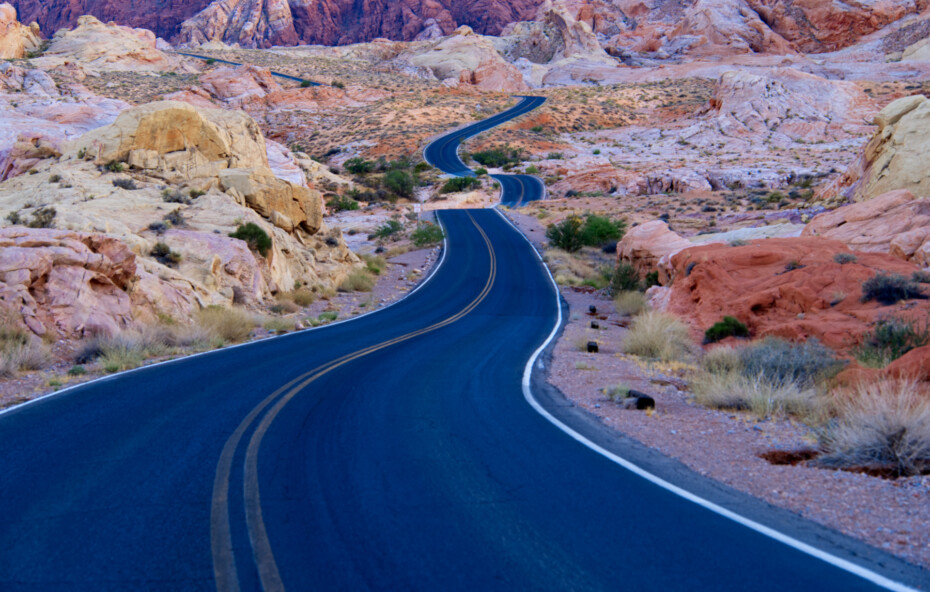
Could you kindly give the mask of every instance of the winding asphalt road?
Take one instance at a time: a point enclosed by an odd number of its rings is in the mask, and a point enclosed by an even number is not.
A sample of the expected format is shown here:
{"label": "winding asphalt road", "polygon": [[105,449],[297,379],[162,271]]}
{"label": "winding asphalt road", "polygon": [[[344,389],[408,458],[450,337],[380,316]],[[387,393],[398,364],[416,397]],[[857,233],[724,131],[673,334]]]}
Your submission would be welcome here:
{"label": "winding asphalt road", "polygon": [[[430,164],[451,175],[464,177],[476,175],[460,158],[458,152],[460,145],[466,140],[536,109],[546,101],[545,97],[531,96],[521,96],[517,105],[492,117],[461,128],[445,135],[429,144],[424,151],[424,158]],[[546,192],[545,186],[539,178],[528,175],[491,174],[501,185],[501,204],[515,207],[535,200],[544,199]]]}
{"label": "winding asphalt road", "polygon": [[536,379],[532,404],[526,399],[525,364],[551,333],[562,311],[554,286],[531,246],[496,210],[440,212],[447,235],[442,262],[428,281],[400,303],[356,320],[153,366],[85,385],[0,414],[0,590],[600,590],[877,590],[876,584],[698,504],[592,450],[597,445],[756,519],[768,521],[847,559],[916,585],[927,573],[705,481],[669,461],[614,436]]}

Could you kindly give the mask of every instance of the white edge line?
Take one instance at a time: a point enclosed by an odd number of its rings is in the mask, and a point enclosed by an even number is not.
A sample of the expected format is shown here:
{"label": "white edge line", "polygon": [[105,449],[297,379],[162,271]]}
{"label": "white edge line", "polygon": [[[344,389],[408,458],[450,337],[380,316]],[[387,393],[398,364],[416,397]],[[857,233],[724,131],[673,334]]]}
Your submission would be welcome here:
{"label": "white edge line", "polygon": [[[444,235],[443,242],[442,255],[428,276],[406,295],[396,301],[376,310],[321,326],[308,328],[281,335],[276,335],[220,348],[204,352],[181,356],[167,360],[100,377],[61,389],[1,410],[0,417],[6,414],[36,403],[97,383],[116,379],[132,373],[170,364],[178,363],[203,356],[218,354],[239,348],[253,346],[272,340],[289,338],[303,335],[311,331],[322,330],[346,323],[353,322],[368,316],[382,312],[406,300],[431,281],[441,267],[446,258],[448,250],[448,237]],[[445,228],[437,214],[436,219],[445,234]]]}
{"label": "white edge line", "polygon": [[704,508],[784,544],[873,583],[883,588],[897,592],[918,592],[916,589],[890,579],[882,575],[796,539],[774,529],[747,518],[673,484],[651,473],[630,461],[594,443],[553,416],[533,397],[531,385],[532,370],[538,358],[555,338],[562,323],[561,303],[557,284],[538,250],[520,229],[496,208],[492,208],[527,241],[546,271],[554,290],[558,314],[556,322],[548,337],[531,356],[524,369],[522,381],[522,388],[525,399],[539,414],[575,440],[597,453],[620,465],[625,469],[650,482]]}

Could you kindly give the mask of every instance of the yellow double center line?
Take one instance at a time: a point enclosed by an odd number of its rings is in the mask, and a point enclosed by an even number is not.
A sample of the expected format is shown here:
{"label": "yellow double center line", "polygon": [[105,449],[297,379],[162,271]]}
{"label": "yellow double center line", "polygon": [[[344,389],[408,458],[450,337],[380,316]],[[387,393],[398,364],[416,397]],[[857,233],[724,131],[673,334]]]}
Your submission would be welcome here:
{"label": "yellow double center line", "polygon": [[267,592],[284,589],[271,547],[262,514],[258,478],[258,455],[263,437],[282,409],[306,387],[328,373],[346,364],[373,353],[447,326],[461,319],[475,309],[490,293],[497,275],[497,262],[491,241],[472,216],[467,214],[487,245],[490,263],[488,279],[482,290],[473,301],[453,316],[427,327],[341,357],[314,369],[292,380],[268,396],[249,413],[226,442],[216,469],[211,509],[211,546],[216,583],[218,592],[236,592],[240,590],[232,543],[229,510],[229,485],[235,453],[246,432],[263,411],[274,403],[253,433],[246,451],[244,479],[244,491],[246,522],[262,587]]}

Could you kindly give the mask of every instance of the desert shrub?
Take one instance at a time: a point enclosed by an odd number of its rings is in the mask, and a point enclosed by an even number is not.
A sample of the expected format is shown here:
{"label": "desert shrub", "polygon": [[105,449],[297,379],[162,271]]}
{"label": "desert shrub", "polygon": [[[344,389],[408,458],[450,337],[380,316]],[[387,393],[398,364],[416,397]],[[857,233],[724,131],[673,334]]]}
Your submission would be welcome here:
{"label": "desert shrub", "polygon": [[636,291],[621,291],[615,296],[613,300],[616,311],[621,315],[634,316],[638,315],[648,310],[648,306],[646,298],[643,293]]}
{"label": "desert shrub", "polygon": [[775,338],[768,338],[739,350],[744,374],[751,376],[761,375],[774,380],[804,384],[813,384],[836,374],[844,366],[844,362],[837,359],[832,351],[814,338],[802,343],[795,343]]}
{"label": "desert shrub", "polygon": [[611,241],[616,241],[621,239],[625,233],[626,223],[623,219],[614,221],[607,217],[594,215],[588,215],[581,230],[581,237],[584,245],[599,247]]}
{"label": "desert shrub", "polygon": [[438,243],[442,241],[444,237],[444,233],[438,225],[430,224],[421,224],[415,231],[411,233],[411,238],[414,246],[421,247]]}
{"label": "desert shrub", "polygon": [[169,203],[175,203],[185,205],[190,205],[192,201],[189,195],[186,195],[178,189],[164,189],[161,194],[164,202]]}
{"label": "desert shrub", "polygon": [[206,195],[206,191],[197,189],[191,189],[189,192],[189,197],[192,199],[196,199],[205,195]]}
{"label": "desert shrub", "polygon": [[539,168],[535,165],[530,165],[530,166],[526,168],[525,173],[526,174],[530,175],[534,175],[539,173]]}
{"label": "desert shrub", "polygon": [[245,311],[235,308],[226,308],[218,306],[209,306],[197,312],[196,317],[197,324],[217,338],[227,342],[236,342],[246,340],[255,326],[254,319]]}
{"label": "desert shrub", "polygon": [[887,380],[860,385],[848,392],[836,394],[833,401],[834,417],[819,430],[819,441],[824,454],[817,462],[829,466],[890,468],[898,475],[914,475],[930,469],[930,399],[915,381],[908,380]]}
{"label": "desert shrub", "polygon": [[346,84],[340,81],[336,80],[331,83],[331,85],[335,88],[344,89]]}
{"label": "desert shrub", "polygon": [[726,316],[720,321],[719,321],[705,331],[705,343],[715,343],[728,337],[749,337],[749,332],[748,327],[743,323],[734,317],[730,316]]}
{"label": "desert shrub", "polygon": [[564,158],[564,157],[563,153],[559,152],[551,152],[547,155],[547,159],[554,160],[560,160]]}
{"label": "desert shrub", "polygon": [[930,283],[930,272],[921,270],[913,272],[911,278],[914,282],[921,283]]}
{"label": "desert shrub", "polygon": [[551,225],[547,228],[546,235],[552,245],[557,248],[571,253],[580,250],[583,245],[582,234],[583,220],[577,216],[572,216],[559,223]]}
{"label": "desert shrub", "polygon": [[362,254],[361,258],[365,261],[368,271],[375,275],[380,275],[387,266],[387,261],[385,257],[377,255],[366,254]]}
{"label": "desert shrub", "polygon": [[280,296],[279,299],[285,299],[289,300],[300,307],[305,307],[310,305],[316,301],[317,295],[312,290],[305,288],[298,288],[293,291]]}
{"label": "desert shrub", "polygon": [[240,224],[235,231],[228,236],[245,241],[252,250],[257,251],[261,256],[265,257],[272,246],[272,241],[268,234],[259,226],[252,222],[244,224]]}
{"label": "desert shrub", "polygon": [[400,221],[391,219],[385,222],[385,223],[378,226],[372,236],[372,238],[383,239],[393,238],[404,229]]}
{"label": "desert shrub", "polygon": [[851,253],[838,253],[833,258],[834,262],[842,265],[857,262],[857,256]]}
{"label": "desert shrub", "polygon": [[664,361],[682,360],[692,356],[695,349],[687,327],[679,318],[673,315],[653,311],[641,314],[634,319],[624,340],[622,346],[625,353],[642,357],[658,359]]}
{"label": "desert shrub", "polygon": [[508,165],[514,165],[520,163],[522,152],[520,149],[507,146],[502,146],[471,154],[471,158],[485,167],[492,168],[499,168]]}
{"label": "desert shrub", "polygon": [[413,195],[414,181],[413,177],[407,172],[403,170],[391,170],[385,176],[383,181],[384,185],[388,190],[401,197],[405,197],[409,198]]}
{"label": "desert shrub", "polygon": [[441,195],[442,194],[466,191],[470,189],[481,185],[481,181],[475,177],[455,177],[447,180],[440,190]]}
{"label": "desert shrub", "polygon": [[486,168],[480,167],[474,170],[476,177],[480,177],[488,175],[488,171]]}
{"label": "desert shrub", "polygon": [[626,263],[621,263],[612,271],[609,284],[612,293],[617,294],[625,292],[639,291],[641,287],[639,273],[633,266]]}
{"label": "desert shrub", "polygon": [[628,384],[620,383],[618,384],[603,390],[605,395],[611,402],[617,402],[630,397],[631,388]]}
{"label": "desert shrub", "polygon": [[152,257],[160,263],[169,267],[176,267],[181,259],[181,255],[171,250],[167,244],[163,242],[157,242],[152,248],[150,254]]}
{"label": "desert shrub", "polygon": [[38,208],[33,214],[31,220],[27,222],[27,226],[31,228],[54,228],[54,221],[57,215],[56,208],[49,206]]}
{"label": "desert shrub", "polygon": [[178,208],[170,212],[164,216],[163,220],[173,226],[178,227],[182,227],[186,225],[186,220],[180,208]]}
{"label": "desert shrub", "polygon": [[603,288],[607,283],[603,273],[597,270],[586,258],[576,256],[567,252],[553,249],[546,252],[545,259],[557,283],[561,285],[592,285],[598,289]]}
{"label": "desert shrub", "polygon": [[346,196],[340,196],[336,195],[327,202],[327,207],[336,212],[358,210],[360,206],[356,200]]}
{"label": "desert shrub", "polygon": [[151,231],[159,235],[163,234],[168,230],[169,226],[166,222],[161,221],[157,221],[149,224],[147,228]]}
{"label": "desert shrub", "polygon": [[68,370],[67,374],[70,376],[80,376],[86,374],[86,370],[84,366],[80,365],[74,365]]}
{"label": "desert shrub", "polygon": [[131,191],[139,189],[138,185],[137,185],[133,179],[125,178],[120,178],[112,181],[112,185],[118,188]]}
{"label": "desert shrub", "polygon": [[106,170],[112,173],[117,173],[125,171],[125,165],[121,162],[116,160],[108,162],[105,166]]}
{"label": "desert shrub", "polygon": [[854,352],[857,358],[863,365],[873,367],[883,367],[914,349],[930,344],[930,323],[926,322],[919,326],[915,321],[894,317],[879,319],[873,329],[865,337],[862,343]]}
{"label": "desert shrub", "polygon": [[314,85],[312,82],[308,80],[301,80],[300,85],[301,88],[308,88]]}
{"label": "desert shrub", "polygon": [[374,276],[366,270],[357,269],[352,271],[340,285],[339,290],[345,292],[369,292],[374,288],[375,282]]}
{"label": "desert shrub", "polygon": [[301,309],[299,306],[285,294],[280,294],[276,296],[278,300],[277,302],[269,307],[270,312],[274,314],[289,314],[297,312]]}
{"label": "desert shrub", "polygon": [[359,157],[348,159],[343,165],[346,171],[352,174],[363,175],[370,173],[374,170],[374,163]]}
{"label": "desert shrub", "polygon": [[902,300],[927,298],[916,281],[897,274],[888,274],[880,273],[863,282],[863,301],[875,300],[884,305],[892,305]]}

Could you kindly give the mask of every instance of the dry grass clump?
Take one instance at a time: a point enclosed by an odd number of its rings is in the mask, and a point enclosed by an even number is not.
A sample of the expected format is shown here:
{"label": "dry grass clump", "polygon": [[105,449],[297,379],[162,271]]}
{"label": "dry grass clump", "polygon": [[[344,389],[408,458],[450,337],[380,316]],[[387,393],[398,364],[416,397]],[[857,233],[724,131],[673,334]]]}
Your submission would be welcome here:
{"label": "dry grass clump", "polygon": [[816,411],[819,393],[815,386],[807,385],[790,380],[768,377],[764,374],[748,375],[738,372],[731,372],[716,374],[707,372],[698,376],[692,383],[695,401],[707,407],[738,410],[747,410],[760,417],[765,417],[789,414],[807,417]]}
{"label": "dry grass clump", "polygon": [[643,293],[636,291],[622,291],[615,296],[613,302],[616,310],[619,314],[629,316],[635,316],[641,314],[649,309],[646,297]]}
{"label": "dry grass clump", "polygon": [[559,249],[550,249],[545,252],[544,258],[556,282],[560,285],[578,286],[585,285],[600,289],[607,285],[607,280],[601,272],[596,269],[593,265],[583,258]]}
{"label": "dry grass clump", "polygon": [[238,342],[247,339],[256,325],[255,321],[250,314],[240,309],[215,306],[209,306],[199,311],[196,315],[197,324],[217,338],[227,342]]}
{"label": "dry grass clump", "polygon": [[51,362],[51,357],[48,347],[42,342],[23,329],[15,325],[11,319],[5,317],[0,320],[0,377],[11,377],[21,370],[37,370],[45,367]]}
{"label": "dry grass clump", "polygon": [[634,320],[624,341],[622,346],[625,353],[642,357],[669,361],[682,360],[692,357],[695,351],[695,345],[691,339],[688,328],[677,316],[654,311],[641,314]]}
{"label": "dry grass clump", "polygon": [[269,317],[263,323],[263,328],[274,333],[285,333],[293,331],[296,329],[296,319],[273,317]]}
{"label": "dry grass clump", "polygon": [[817,461],[825,466],[842,467],[890,467],[896,475],[914,475],[930,470],[930,394],[914,380],[889,380],[858,385],[853,389],[835,394],[831,402],[834,415],[819,431],[820,444],[825,454]]}
{"label": "dry grass clump", "polygon": [[374,276],[367,270],[356,269],[352,271],[340,285],[339,290],[345,292],[369,292],[373,290],[375,283]]}
{"label": "dry grass clump", "polygon": [[814,423],[823,410],[822,401],[823,383],[841,369],[843,364],[835,358],[832,351],[813,340],[805,343],[793,343],[776,339],[767,339],[742,348],[718,347],[706,353],[701,362],[702,373],[692,381],[695,402],[708,407],[749,411],[761,417],[789,414],[796,415]]}
{"label": "dry grass clump", "polygon": [[[277,304],[286,309],[285,312],[297,312],[300,307],[305,307],[314,303],[318,296],[309,288],[302,287],[289,292],[281,292],[275,295]],[[292,309],[293,305],[297,307]]]}

